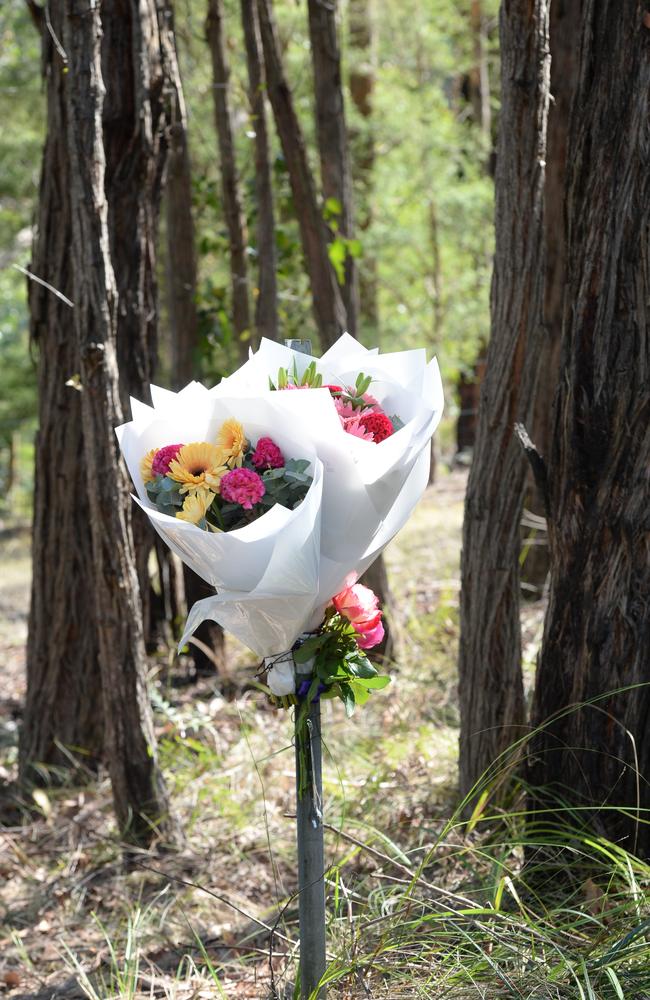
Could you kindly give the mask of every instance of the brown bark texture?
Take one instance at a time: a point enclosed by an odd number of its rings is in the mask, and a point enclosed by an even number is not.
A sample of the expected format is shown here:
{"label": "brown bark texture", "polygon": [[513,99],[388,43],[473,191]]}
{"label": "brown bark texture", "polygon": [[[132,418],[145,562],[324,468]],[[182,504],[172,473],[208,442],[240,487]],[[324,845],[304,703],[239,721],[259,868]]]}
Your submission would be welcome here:
{"label": "brown bark texture", "polygon": [[[342,83],[341,58],[337,27],[337,3],[321,0],[308,0],[308,15],[314,82],[316,132],[319,150],[322,188],[324,198],[337,200],[341,210],[333,220],[338,226],[332,236],[350,240],[354,236],[352,182]],[[358,284],[355,258],[347,252],[344,264],[344,279],[341,290],[347,321],[347,332],[353,336],[357,335],[358,297]]]}
{"label": "brown bark texture", "polygon": [[174,50],[174,58],[170,65],[172,90],[171,119],[169,130],[169,149],[165,182],[165,206],[167,249],[166,287],[171,341],[171,371],[172,387],[178,391],[195,377],[198,363],[198,315],[196,302],[197,280],[197,259],[194,222],[192,210],[191,164],[188,138],[186,109],[178,61]]}
{"label": "brown bark texture", "polygon": [[104,703],[105,745],[117,819],[122,835],[129,841],[145,845],[164,829],[168,819],[166,796],[158,767],[152,717],[146,689],[146,663],[139,605],[138,581],[132,551],[130,508],[126,477],[118,455],[113,427],[122,421],[117,360],[117,336],[118,292],[111,262],[105,179],[106,163],[103,140],[102,117],[105,90],[101,65],[101,25],[99,7],[90,0],[64,0],[62,43],[68,59],[66,79],[67,143],[70,171],[70,195],[72,226],[71,258],[74,299],[74,326],[80,360],[82,414],[93,562],[93,583]]}
{"label": "brown bark texture", "polygon": [[[650,37],[642,3],[584,0],[578,81],[567,158],[567,293],[565,301],[561,369],[549,466],[549,527],[552,569],[550,599],[535,691],[534,721],[537,725],[560,712],[531,747],[531,780],[574,804],[593,809],[592,824],[599,831],[647,857],[650,853],[650,825],[637,826],[637,809],[647,818],[650,768],[648,662],[650,643],[650,512],[648,497],[650,474],[650,128],[647,100],[650,87]],[[608,692],[630,685],[643,685],[618,696]],[[594,705],[566,711],[590,699],[599,699]]]}
{"label": "brown bark texture", "polygon": [[[102,72],[105,86],[102,119],[106,165],[105,178],[111,258],[117,287],[117,355],[123,413],[129,413],[129,396],[149,402],[149,385],[153,380],[157,358],[157,303],[156,244],[173,93],[172,76],[176,66],[172,20],[166,16],[167,4],[161,4],[159,24],[156,0],[103,0],[101,7],[102,36]],[[149,580],[149,557],[156,540],[145,513],[134,507],[132,525],[146,642],[153,649],[169,625],[159,616],[165,604],[157,600]]]}
{"label": "brown bark texture", "polygon": [[256,0],[241,0],[241,15],[246,53],[250,113],[255,134],[255,185],[257,217],[257,251],[258,285],[255,307],[255,325],[258,339],[264,337],[275,340],[279,337],[277,302],[277,254],[272,180],[266,112],[265,83],[263,71]]}
{"label": "brown bark texture", "polygon": [[[548,457],[553,424],[552,415],[554,399],[558,384],[564,296],[566,279],[565,174],[571,107],[577,81],[582,0],[552,0],[550,12],[551,93],[548,122],[545,197],[545,250],[544,335],[531,431],[532,440],[542,456]],[[539,588],[545,584],[549,569],[549,552],[546,535],[540,534],[529,550],[521,572],[527,582]],[[536,515],[545,517],[544,501],[531,476],[526,504]]]}
{"label": "brown bark texture", "polygon": [[356,208],[356,225],[364,245],[364,251],[358,266],[359,308],[358,322],[376,334],[379,326],[376,259],[368,250],[363,234],[369,231],[372,223],[372,203],[375,154],[375,144],[372,117],[375,82],[375,67],[372,0],[349,0],[349,57],[351,65],[349,76],[350,97],[363,122],[362,128],[351,129],[351,159]]}
{"label": "brown bark texture", "polygon": [[[83,461],[83,431],[81,415],[81,393],[65,383],[79,372],[78,353],[72,327],[74,310],[57,295],[36,282],[27,281],[31,339],[38,356],[38,428],[35,451],[33,527],[33,569],[27,650],[27,682],[25,708],[19,746],[20,783],[24,786],[40,779],[54,781],[53,766],[69,768],[76,754],[89,768],[97,765],[103,744],[102,700],[93,596],[93,557],[88,525],[87,474]],[[30,270],[72,301],[70,174],[65,138],[67,126],[65,63],[55,46],[49,30],[42,33],[44,74],[47,94],[47,136],[43,154],[38,206]],[[62,36],[62,5],[58,3],[49,7],[53,35]]]}
{"label": "brown bark texture", "polygon": [[308,162],[303,135],[295,110],[290,89],[285,74],[274,20],[271,0],[258,0],[258,12],[265,67],[267,92],[272,109],[289,176],[296,216],[299,223],[303,253],[311,287],[313,309],[323,351],[331,346],[346,327],[345,309],[334,271],[330,262],[327,249],[327,231],[317,196],[313,177]]}
{"label": "brown bark texture", "polygon": [[206,22],[206,34],[211,54],[213,75],[213,92],[215,120],[219,148],[223,206],[225,220],[229,238],[229,243],[233,312],[233,327],[239,353],[244,360],[247,356],[251,332],[246,225],[239,187],[231,113],[229,101],[229,83],[230,73],[226,57],[223,0],[208,0],[208,12]]}
{"label": "brown bark texture", "polygon": [[522,734],[524,712],[519,611],[519,581],[520,521],[526,481],[526,461],[514,432],[514,422],[530,423],[542,334],[543,196],[549,83],[548,0],[506,0],[501,7],[501,105],[496,174],[496,246],[491,298],[491,337],[481,392],[476,446],[468,483],[463,531],[459,689],[461,712],[460,761],[460,790],[465,795],[504,749]]}

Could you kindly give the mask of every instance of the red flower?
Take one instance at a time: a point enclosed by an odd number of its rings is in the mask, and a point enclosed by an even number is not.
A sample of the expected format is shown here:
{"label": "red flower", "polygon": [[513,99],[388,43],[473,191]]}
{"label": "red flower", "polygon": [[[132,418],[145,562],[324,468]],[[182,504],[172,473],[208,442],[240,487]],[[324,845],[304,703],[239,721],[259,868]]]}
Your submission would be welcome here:
{"label": "red flower", "polygon": [[367,430],[372,434],[375,443],[380,443],[395,432],[390,418],[383,413],[373,412],[360,417],[360,421]]}
{"label": "red flower", "polygon": [[326,384],[321,387],[329,389],[331,394],[339,393],[343,393],[343,387],[336,385]]}

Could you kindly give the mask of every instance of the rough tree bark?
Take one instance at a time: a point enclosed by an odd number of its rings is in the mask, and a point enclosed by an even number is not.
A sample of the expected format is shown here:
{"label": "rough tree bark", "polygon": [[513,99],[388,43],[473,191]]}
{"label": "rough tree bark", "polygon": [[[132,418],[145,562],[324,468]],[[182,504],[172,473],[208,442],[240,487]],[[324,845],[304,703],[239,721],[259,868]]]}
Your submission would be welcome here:
{"label": "rough tree bark", "polygon": [[[157,359],[157,301],[156,244],[171,111],[174,62],[173,24],[165,15],[166,4],[160,4],[160,22],[155,0],[103,0],[101,9],[102,31],[102,72],[106,88],[102,118],[106,165],[105,179],[111,256],[117,287],[117,350],[122,411],[129,413],[129,396],[150,402],[149,385],[153,381]],[[170,555],[164,552],[143,512],[134,507],[132,523],[146,646],[155,648],[162,634],[169,640],[169,624],[165,618],[165,598],[150,585],[149,560],[153,547],[173,571]]]}
{"label": "rough tree bark", "polygon": [[[325,199],[334,199],[340,206],[340,212],[335,219],[337,226],[334,236],[350,240],[354,234],[352,186],[348,140],[345,119],[340,50],[337,28],[337,3],[320,0],[308,0],[308,13],[314,84],[316,130],[319,150],[322,188]],[[358,310],[358,285],[356,264],[353,256],[347,252],[344,263],[344,279],[341,290],[347,321],[347,332],[356,337]]]}
{"label": "rough tree bark", "polygon": [[192,210],[191,163],[188,139],[186,108],[177,58],[173,62],[172,85],[173,89],[169,135],[169,148],[165,186],[165,206],[167,247],[166,288],[171,340],[171,365],[172,387],[178,391],[195,377],[197,366],[198,336],[198,316],[196,300],[197,282],[197,259],[194,222]]}
{"label": "rough tree bark", "polygon": [[[647,857],[650,853],[650,826],[636,824],[635,811],[650,809],[648,777],[650,771],[648,656],[650,645],[650,510],[648,503],[650,456],[650,129],[647,101],[650,84],[650,35],[643,3],[584,0],[579,72],[567,159],[567,293],[565,302],[561,369],[549,466],[549,530],[551,550],[551,590],[534,700],[535,724],[584,700],[601,698],[595,705],[570,712],[552,722],[532,747],[532,780],[573,803],[592,808],[591,823],[598,831]],[[625,694],[603,696],[617,687],[643,685]],[[627,814],[610,807],[627,806]]]}
{"label": "rough tree bark", "polygon": [[[531,437],[542,456],[549,455],[552,426],[553,401],[558,385],[563,310],[566,281],[565,174],[571,105],[577,81],[582,0],[552,0],[550,12],[551,86],[552,99],[549,106],[545,195],[545,258],[544,323],[545,329],[534,408]],[[546,543],[530,547],[521,575],[529,583],[541,588],[546,580],[549,568],[549,551]],[[545,517],[544,502],[531,478],[526,504],[537,515]]]}
{"label": "rough tree bark", "polygon": [[[169,150],[165,187],[167,255],[167,290],[171,341],[172,385],[177,391],[197,376],[198,365],[198,315],[196,301],[197,279],[197,260],[192,202],[191,166],[184,95],[173,33],[173,21],[169,20],[171,50],[169,60],[172,93]],[[191,644],[190,651],[196,673],[200,675],[211,674],[225,665],[225,635],[219,623],[206,621],[197,630],[194,636],[211,651],[213,659],[200,647]],[[182,573],[185,599],[188,609],[197,601],[213,594],[213,590],[187,566],[183,565]],[[174,565],[167,550],[168,565]]]}
{"label": "rough tree bark", "polygon": [[[38,421],[34,466],[33,569],[27,650],[27,690],[19,748],[19,781],[24,788],[43,775],[41,766],[69,766],[78,751],[87,767],[97,766],[103,743],[102,700],[92,586],[93,558],[88,524],[87,473],[80,458],[84,450],[80,392],[66,383],[79,372],[78,351],[71,330],[74,311],[63,299],[36,282],[28,281],[31,340],[38,352]],[[42,24],[43,70],[47,93],[47,136],[43,154],[39,198],[30,271],[72,300],[70,173],[65,138],[67,129],[66,64],[52,37],[62,38],[62,4],[54,3],[48,8],[52,33]]]}
{"label": "rough tree bark", "polygon": [[113,427],[122,420],[117,361],[117,328],[118,296],[110,255],[102,118],[105,91],[101,67],[101,24],[99,7],[90,0],[64,0],[62,43],[67,56],[66,99],[72,233],[71,255],[75,334],[80,358],[82,419],[93,560],[94,593],[104,705],[105,743],[116,814],[122,835],[131,842],[147,844],[168,825],[168,807],[157,758],[152,718],[146,690],[146,666],[136,570],[132,552],[129,497],[123,466],[119,460]]}
{"label": "rough tree bark", "polygon": [[239,188],[231,115],[229,103],[229,69],[226,57],[224,30],[224,13],[222,0],[208,0],[208,12],[206,22],[206,34],[211,54],[213,74],[213,92],[215,119],[219,147],[223,206],[225,219],[229,237],[233,311],[233,326],[239,352],[243,360],[247,357],[251,334],[246,225]]}
{"label": "rough tree bark", "polygon": [[256,0],[241,0],[241,13],[246,53],[250,112],[255,135],[255,186],[257,205],[257,236],[258,292],[255,309],[255,324],[258,338],[266,337],[277,341],[279,335],[277,305],[277,256],[272,181],[265,102],[265,86],[261,56]]}
{"label": "rough tree bark", "polygon": [[327,232],[307,158],[304,140],[284,71],[274,20],[271,0],[257,0],[260,29],[265,66],[267,90],[288,171],[296,215],[299,223],[305,264],[310,280],[313,308],[323,350],[329,347],[346,328],[345,309],[334,271],[330,263],[327,248]]}
{"label": "rough tree bark", "polygon": [[501,104],[496,177],[496,247],[491,299],[492,331],[480,401],[477,441],[468,484],[463,533],[459,686],[461,713],[460,790],[467,794],[481,774],[521,732],[524,716],[519,609],[519,529],[526,478],[526,461],[513,429],[516,421],[530,422],[542,332],[543,198],[549,82],[548,0],[503,0],[500,18],[501,54]]}
{"label": "rough tree bark", "polygon": [[[352,170],[356,195],[356,224],[363,240],[363,234],[369,231],[372,221],[372,204],[375,146],[372,119],[372,106],[375,83],[375,46],[373,24],[372,0],[349,0],[349,45],[351,68],[349,74],[349,86],[351,99],[364,124],[358,129],[351,129]],[[377,286],[377,261],[364,244],[364,252],[359,265],[359,322],[376,335],[379,325]]]}

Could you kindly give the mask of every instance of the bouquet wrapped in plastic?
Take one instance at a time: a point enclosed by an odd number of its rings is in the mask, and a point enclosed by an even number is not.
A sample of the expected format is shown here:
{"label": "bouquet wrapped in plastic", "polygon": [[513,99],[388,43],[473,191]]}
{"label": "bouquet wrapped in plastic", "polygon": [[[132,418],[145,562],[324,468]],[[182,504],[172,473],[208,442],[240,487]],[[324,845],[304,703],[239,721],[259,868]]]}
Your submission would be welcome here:
{"label": "bouquet wrapped in plastic", "polygon": [[[191,609],[182,642],[207,618],[214,619],[263,657],[289,650],[301,634],[319,627],[332,600],[369,566],[406,521],[428,484],[431,439],[442,413],[443,396],[436,360],[427,364],[424,349],[379,355],[344,334],[320,360],[267,340],[238,371],[211,390],[192,382],[177,394],[152,386],[152,408],[133,400],[133,420],[118,429],[118,437],[142,506],[159,533],[186,563],[217,589],[215,596],[200,601]],[[277,502],[247,526],[218,532],[217,501],[203,528],[184,520],[177,509],[183,493],[168,484],[169,470],[163,471],[162,484],[145,484],[140,465],[149,452],[181,441],[217,445],[221,426],[229,419],[239,421],[250,447],[244,466],[252,462],[252,446],[269,437],[292,462],[308,462],[313,483],[293,509]],[[158,500],[172,495],[176,507],[165,513]],[[265,469],[263,476],[275,475],[279,470]]]}
{"label": "bouquet wrapped in plastic", "polygon": [[152,386],[152,408],[132,399],[132,420],[117,429],[118,439],[138,496],[134,498],[168,546],[218,593],[210,600],[217,620],[263,656],[289,647],[312,619],[313,594],[318,590],[323,469],[313,446],[272,398],[252,400],[211,397],[203,386],[193,383],[177,394]]}

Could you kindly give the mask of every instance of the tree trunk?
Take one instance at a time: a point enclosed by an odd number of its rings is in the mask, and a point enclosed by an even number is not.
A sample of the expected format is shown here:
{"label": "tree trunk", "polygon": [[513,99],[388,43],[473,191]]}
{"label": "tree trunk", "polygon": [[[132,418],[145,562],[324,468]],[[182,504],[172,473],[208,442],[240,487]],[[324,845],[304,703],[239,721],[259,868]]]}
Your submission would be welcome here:
{"label": "tree trunk", "polygon": [[349,0],[349,44],[351,68],[349,75],[349,86],[351,99],[363,121],[363,128],[351,131],[352,166],[355,190],[357,194],[356,223],[364,245],[359,267],[359,320],[369,331],[376,335],[379,328],[377,285],[377,262],[364,240],[364,234],[368,232],[372,224],[373,178],[374,174],[375,148],[372,118],[372,103],[375,84],[374,27],[370,0]]}
{"label": "tree trunk", "polygon": [[246,226],[239,189],[231,115],[229,104],[229,72],[225,48],[223,0],[208,0],[208,11],[206,23],[206,33],[212,60],[214,109],[219,148],[224,214],[229,237],[233,311],[233,326],[239,352],[243,360],[247,357],[251,331],[247,258],[247,245]]}
{"label": "tree trunk", "polygon": [[152,718],[146,690],[146,666],[136,570],[132,554],[130,503],[125,474],[118,455],[113,428],[122,421],[117,361],[117,336],[118,294],[110,256],[102,118],[105,91],[101,65],[101,25],[99,8],[89,0],[64,0],[62,43],[67,56],[66,101],[72,231],[71,256],[75,330],[80,360],[82,417],[84,428],[84,454],[89,505],[95,604],[104,707],[105,743],[117,819],[123,836],[132,843],[147,844],[168,825],[168,807],[158,766]]}
{"label": "tree trunk", "polygon": [[[648,485],[650,462],[650,245],[650,177],[647,97],[650,87],[650,35],[639,4],[621,4],[613,0],[584,0],[580,63],[567,158],[567,277],[561,368],[549,467],[549,528],[552,564],[550,601],[538,671],[534,707],[534,723],[595,697],[599,702],[556,718],[532,745],[532,781],[544,786],[547,799],[556,791],[565,801],[594,809],[591,820],[596,830],[646,857],[650,854],[650,827],[636,823],[636,811],[649,809],[650,743],[647,738],[650,715],[647,660],[650,647],[650,571]],[[621,695],[606,693],[628,685],[643,685]]]}
{"label": "tree trunk", "polygon": [[[532,422],[532,438],[541,456],[548,456],[550,448],[553,402],[558,384],[564,293],[566,282],[565,173],[571,103],[575,92],[578,70],[581,4],[580,0],[552,0],[550,12],[551,87],[552,98],[549,109],[545,198],[545,252],[546,258],[544,304],[544,319],[545,331]],[[544,586],[550,566],[548,544],[537,544],[530,548],[522,569],[522,577],[537,588]],[[545,517],[544,502],[530,476],[527,504],[536,515]]]}
{"label": "tree trunk", "polygon": [[[156,244],[170,113],[170,69],[167,56],[171,26],[161,19],[162,31],[159,30],[155,0],[103,0],[101,11],[102,29],[102,71],[106,88],[102,118],[106,165],[105,179],[111,256],[117,288],[117,349],[122,411],[129,413],[131,396],[148,402],[157,360],[157,318]],[[171,640],[170,625],[164,618],[164,601],[159,601],[150,584],[149,561],[156,537],[147,518],[139,508],[133,508],[132,526],[147,648],[155,649],[160,639]]]}
{"label": "tree trunk", "polygon": [[198,365],[198,315],[196,302],[197,282],[197,259],[192,208],[191,167],[188,140],[186,110],[178,62],[176,57],[173,63],[172,85],[173,89],[172,116],[169,132],[169,149],[165,187],[167,253],[166,286],[171,342],[172,387],[178,391],[195,377]]}
{"label": "tree trunk", "polygon": [[255,311],[255,324],[258,338],[266,337],[277,341],[279,335],[277,305],[277,253],[272,184],[265,102],[265,85],[262,66],[256,0],[241,0],[241,13],[246,51],[250,113],[255,134],[255,188],[257,204],[257,242],[258,288]]}
{"label": "tree trunk", "polygon": [[289,175],[295,210],[299,224],[305,264],[310,280],[314,314],[323,350],[331,346],[346,327],[345,309],[334,272],[328,256],[326,227],[317,198],[314,181],[308,163],[302,131],[296,115],[290,90],[284,72],[273,16],[271,0],[258,0],[260,31],[265,64],[267,91],[272,108]]}
{"label": "tree trunk", "polygon": [[[79,357],[72,329],[74,310],[60,297],[34,281],[28,281],[31,339],[38,352],[38,421],[34,466],[33,567],[27,650],[27,690],[19,748],[19,782],[24,786],[39,780],[54,781],[57,773],[42,768],[69,767],[75,755],[79,755],[86,767],[95,767],[99,760],[103,743],[102,697],[93,596],[93,556],[88,525],[87,473],[80,458],[84,450],[80,392],[66,383],[79,372]],[[62,5],[56,2],[49,7],[52,35],[46,28],[43,34],[43,72],[47,90],[47,136],[43,154],[35,234],[30,270],[67,298],[73,299],[71,244],[70,170],[66,146],[67,114],[65,99],[66,65],[52,38],[62,38]]]}
{"label": "tree trunk", "polygon": [[[308,0],[308,11],[314,82],[316,130],[320,157],[321,177],[324,198],[336,200],[341,209],[330,219],[334,239],[350,240],[353,236],[353,218],[352,187],[341,75],[341,62],[336,20],[336,1],[327,4],[321,0]],[[357,333],[358,297],[357,271],[354,257],[346,249],[343,267],[344,278],[341,290],[347,321],[347,331],[354,337]]]}
{"label": "tree trunk", "polygon": [[521,735],[524,713],[519,612],[519,529],[526,479],[526,461],[513,429],[516,421],[530,422],[542,333],[543,198],[547,116],[549,92],[548,0],[503,0],[500,21],[502,70],[501,104],[496,181],[496,246],[491,303],[492,331],[480,401],[477,441],[468,483],[463,534],[459,687],[461,712],[460,777],[461,793],[467,793],[482,773],[508,745]]}

